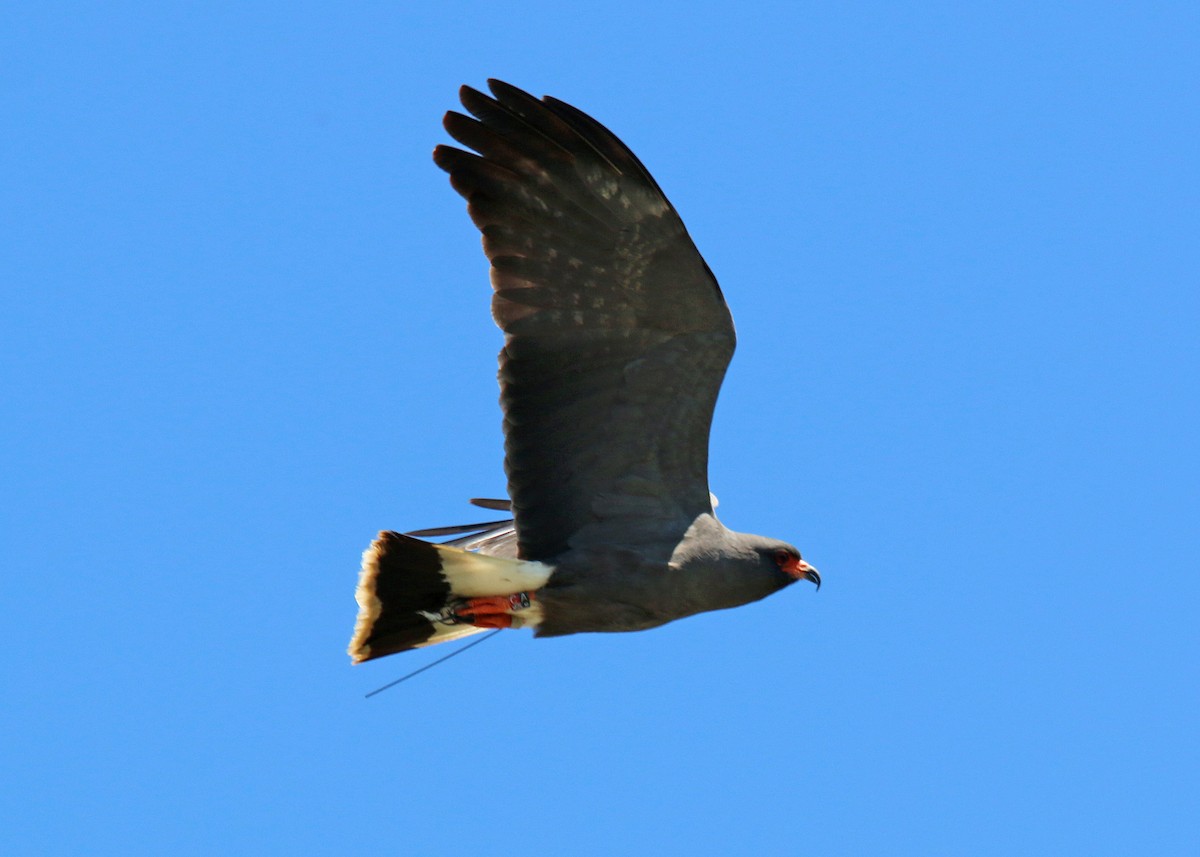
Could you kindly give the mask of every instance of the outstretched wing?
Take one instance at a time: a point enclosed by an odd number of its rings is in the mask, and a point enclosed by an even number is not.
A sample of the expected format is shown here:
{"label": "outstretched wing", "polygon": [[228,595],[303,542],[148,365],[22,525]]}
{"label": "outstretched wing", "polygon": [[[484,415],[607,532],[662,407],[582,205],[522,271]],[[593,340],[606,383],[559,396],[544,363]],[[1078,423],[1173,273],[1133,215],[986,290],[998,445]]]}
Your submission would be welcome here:
{"label": "outstretched wing", "polygon": [[454,139],[478,154],[438,145],[433,158],[465,199],[492,267],[493,317],[506,334],[499,372],[506,439],[506,465],[521,557],[547,560],[569,548],[597,543],[634,545],[676,540],[696,516],[711,509],[707,478],[708,439],[713,407],[736,342],[732,321],[718,284],[662,191],[633,153],[602,125],[571,106],[549,97],[539,100],[500,81],[488,81],[494,98],[463,86],[460,101],[474,118],[449,111],[443,124]]}

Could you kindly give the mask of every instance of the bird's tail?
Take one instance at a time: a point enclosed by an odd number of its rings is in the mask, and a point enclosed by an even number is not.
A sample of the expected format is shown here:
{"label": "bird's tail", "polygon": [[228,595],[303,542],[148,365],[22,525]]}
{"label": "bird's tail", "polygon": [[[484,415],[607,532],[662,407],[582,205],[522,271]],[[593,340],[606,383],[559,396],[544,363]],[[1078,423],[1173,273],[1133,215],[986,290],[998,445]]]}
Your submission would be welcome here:
{"label": "bird's tail", "polygon": [[450,611],[455,603],[465,599],[508,595],[536,590],[544,586],[553,568],[541,563],[487,555],[447,545],[434,544],[395,532],[383,531],[364,553],[356,597],[359,608],[355,630],[348,652],[355,663],[463,637],[484,629],[455,620]]}

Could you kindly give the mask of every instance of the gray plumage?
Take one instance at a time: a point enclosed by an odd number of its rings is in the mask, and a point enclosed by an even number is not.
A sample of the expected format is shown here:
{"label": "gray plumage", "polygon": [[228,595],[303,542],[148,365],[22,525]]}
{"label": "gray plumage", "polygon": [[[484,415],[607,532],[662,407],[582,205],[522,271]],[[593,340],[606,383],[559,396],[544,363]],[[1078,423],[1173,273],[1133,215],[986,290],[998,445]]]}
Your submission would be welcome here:
{"label": "gray plumage", "polygon": [[[739,606],[773,593],[796,580],[780,570],[773,552],[794,549],[782,541],[728,531],[711,515],[702,515],[679,542],[668,545],[672,556],[667,562],[657,561],[643,551],[614,545],[579,549],[562,554],[547,586],[538,593],[547,613],[536,635],[553,636],[581,632],[645,630],[696,613]],[[423,529],[406,534],[423,538],[456,535],[442,544],[502,557],[517,558],[516,527],[512,518],[490,522]],[[509,501],[472,499],[471,504],[495,510],[511,510]],[[757,566],[757,573],[747,573],[751,566]]]}
{"label": "gray plumage", "polygon": [[[493,79],[489,96],[465,86],[459,92],[468,115],[450,111],[443,122],[451,137],[472,151],[438,145],[433,158],[467,202],[491,266],[492,315],[505,335],[499,370],[511,521],[420,531],[417,535],[457,536],[447,544],[487,555],[541,562],[554,569],[535,597],[542,612],[537,635],[643,630],[690,614],[748,604],[804,577],[819,583],[818,574],[786,542],[727,531],[713,515],[707,476],[709,430],[718,392],[736,344],[733,323],[721,290],[674,209],[643,165],[610,131],[580,111],[551,97],[540,99]],[[447,554],[431,555],[396,533],[383,533],[364,558],[360,621],[350,652],[359,660],[425,643],[440,619],[414,599],[404,607],[404,586],[394,581],[413,562],[420,568],[425,604],[449,597],[468,565],[446,570]],[[488,508],[504,508],[504,502],[483,501]]]}
{"label": "gray plumage", "polygon": [[479,154],[439,145],[433,157],[465,199],[492,266],[493,316],[506,335],[499,371],[506,443],[506,467],[520,557],[551,562],[557,567],[542,597],[547,609],[539,634],[647,628],[679,617],[756,600],[793,581],[771,557],[787,543],[729,532],[713,516],[707,479],[709,429],[718,392],[735,346],[734,324],[720,288],[673,207],[640,161],[611,132],[575,108],[549,97],[540,100],[494,79],[491,98],[466,86],[459,93],[469,116],[450,111],[444,123],[450,135]]}

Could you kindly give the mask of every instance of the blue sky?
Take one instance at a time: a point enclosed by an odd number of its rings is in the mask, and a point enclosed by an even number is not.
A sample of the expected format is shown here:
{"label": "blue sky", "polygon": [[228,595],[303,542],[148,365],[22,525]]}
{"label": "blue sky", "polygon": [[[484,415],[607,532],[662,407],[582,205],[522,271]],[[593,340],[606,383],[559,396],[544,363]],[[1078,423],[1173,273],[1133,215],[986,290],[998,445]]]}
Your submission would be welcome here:
{"label": "blue sky", "polygon": [[[442,850],[578,854],[1194,854],[1200,841],[1198,373],[1200,8],[1193,4],[619,3],[25,4],[0,22],[0,277],[0,549],[5,649],[0,727],[0,850],[13,854],[427,854]],[[344,651],[353,623],[358,555],[375,532],[472,520],[466,497],[504,492],[486,266],[462,202],[429,159],[458,86],[494,77],[577,104],[631,144],[678,208],[731,303],[741,339],[714,421],[711,478],[727,525],[796,541],[826,579],[740,610],[697,617],[647,633],[538,641],[512,631],[382,696],[362,695],[433,658],[421,652],[351,668]]]}

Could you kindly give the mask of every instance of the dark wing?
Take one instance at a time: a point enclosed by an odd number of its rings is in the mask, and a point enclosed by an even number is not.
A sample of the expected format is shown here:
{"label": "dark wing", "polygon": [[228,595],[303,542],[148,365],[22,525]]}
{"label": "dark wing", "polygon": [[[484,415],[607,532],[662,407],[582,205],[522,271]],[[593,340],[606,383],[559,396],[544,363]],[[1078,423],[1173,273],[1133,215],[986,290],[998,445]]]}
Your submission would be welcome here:
{"label": "dark wing", "polygon": [[452,137],[479,155],[440,145],[433,157],[465,199],[492,266],[493,316],[506,335],[499,372],[506,439],[506,468],[522,558],[547,560],[572,546],[600,543],[635,544],[677,539],[696,516],[711,509],[707,480],[708,436],[717,394],[736,342],[731,317],[716,281],[672,207],[641,163],[611,132],[575,108],[548,97],[540,101],[502,82],[488,81],[494,98],[463,86],[460,101],[476,119],[451,111],[443,123]]}

